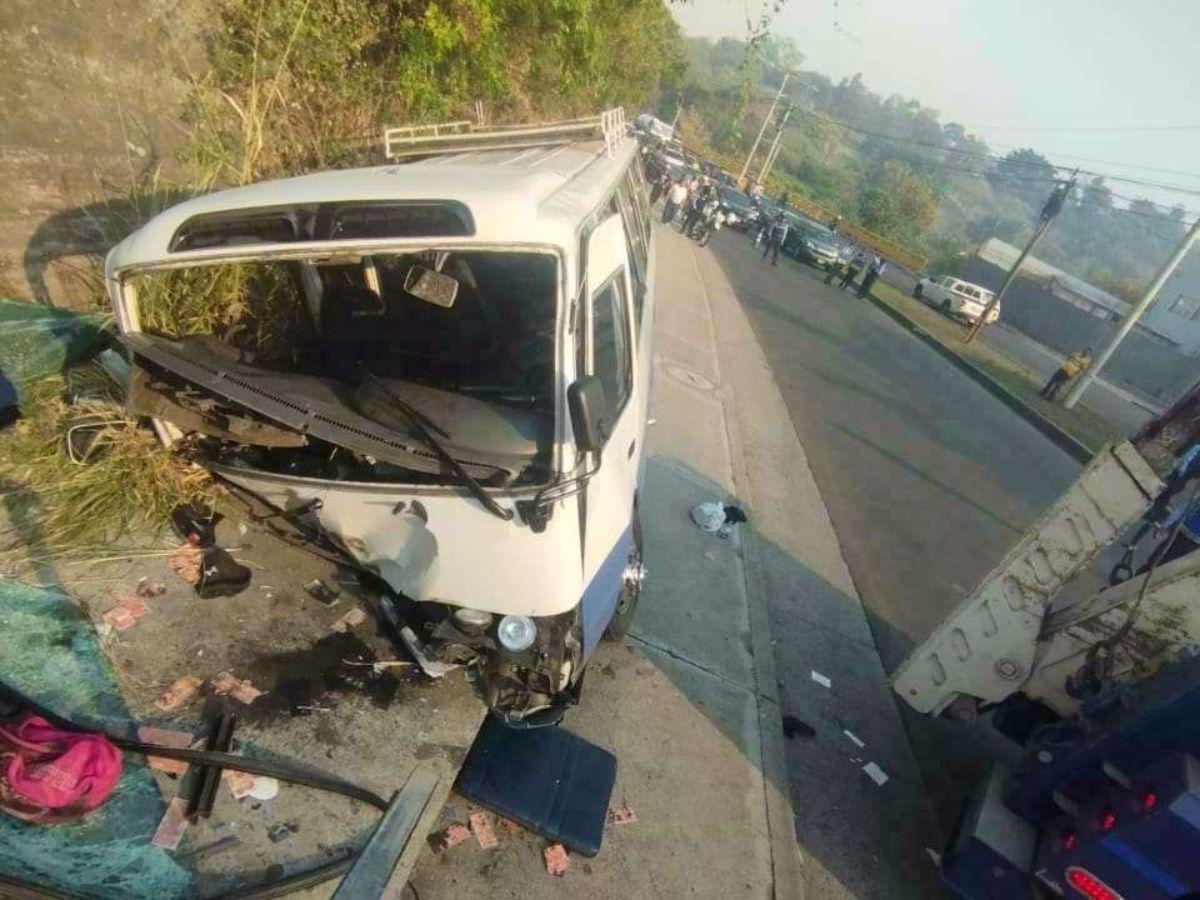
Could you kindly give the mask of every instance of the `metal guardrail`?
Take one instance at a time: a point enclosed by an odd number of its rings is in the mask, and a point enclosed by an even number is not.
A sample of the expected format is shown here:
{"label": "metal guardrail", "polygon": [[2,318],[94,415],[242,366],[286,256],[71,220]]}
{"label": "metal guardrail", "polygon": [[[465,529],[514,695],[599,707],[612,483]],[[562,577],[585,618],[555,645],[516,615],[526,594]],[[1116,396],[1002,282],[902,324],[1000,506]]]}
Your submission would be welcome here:
{"label": "metal guardrail", "polygon": [[624,109],[619,107],[606,110],[594,116],[532,125],[516,125],[481,127],[467,120],[421,125],[388,127],[383,130],[384,153],[387,159],[489,150],[558,145],[597,137],[604,141],[606,154],[611,156],[613,149],[627,136]]}

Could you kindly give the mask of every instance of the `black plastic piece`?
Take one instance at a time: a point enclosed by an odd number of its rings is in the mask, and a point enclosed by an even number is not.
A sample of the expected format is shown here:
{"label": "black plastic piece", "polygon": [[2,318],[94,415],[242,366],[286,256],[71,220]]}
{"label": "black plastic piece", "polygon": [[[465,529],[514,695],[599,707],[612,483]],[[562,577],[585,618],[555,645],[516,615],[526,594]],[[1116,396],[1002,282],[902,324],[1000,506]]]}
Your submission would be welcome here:
{"label": "black plastic piece", "polygon": [[171,512],[170,519],[172,527],[178,536],[192,546],[204,549],[215,545],[215,527],[221,516],[206,505],[195,503],[187,503],[177,507]]}
{"label": "black plastic piece", "polygon": [[205,599],[235,595],[245,589],[251,581],[251,569],[240,564],[226,551],[219,547],[212,547],[205,551],[202,558],[200,580],[196,587],[197,596]]}
{"label": "black plastic piece", "polygon": [[599,852],[609,803],[616,775],[617,761],[614,755],[560,727],[516,731],[491,718],[486,720],[458,776],[457,790],[465,797],[523,825],[551,841],[557,841],[581,855],[592,857]]}

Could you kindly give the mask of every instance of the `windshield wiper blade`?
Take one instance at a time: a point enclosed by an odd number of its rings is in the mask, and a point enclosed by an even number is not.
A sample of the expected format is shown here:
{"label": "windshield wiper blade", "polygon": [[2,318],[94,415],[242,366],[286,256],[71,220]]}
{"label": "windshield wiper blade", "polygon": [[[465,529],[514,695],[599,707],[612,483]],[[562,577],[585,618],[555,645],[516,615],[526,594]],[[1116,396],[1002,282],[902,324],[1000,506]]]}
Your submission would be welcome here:
{"label": "windshield wiper blade", "polygon": [[418,435],[443,463],[451,469],[465,487],[487,510],[503,520],[508,521],[513,518],[513,512],[500,506],[445,448],[443,444],[435,437],[431,428],[446,433],[432,423],[422,414],[392,392],[385,382],[372,373],[366,373],[381,389],[396,411],[406,419]]}

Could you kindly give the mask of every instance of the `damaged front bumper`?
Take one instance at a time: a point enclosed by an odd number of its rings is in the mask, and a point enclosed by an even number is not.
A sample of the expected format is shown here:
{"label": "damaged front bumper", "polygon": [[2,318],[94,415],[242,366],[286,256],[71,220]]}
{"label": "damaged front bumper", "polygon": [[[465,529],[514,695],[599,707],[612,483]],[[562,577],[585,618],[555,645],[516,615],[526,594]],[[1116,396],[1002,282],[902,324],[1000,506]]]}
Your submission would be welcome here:
{"label": "damaged front bumper", "polygon": [[513,726],[533,727],[557,723],[568,708],[578,702],[584,659],[581,622],[577,609],[556,615],[539,617],[503,616],[435,603],[399,602],[394,607],[407,607],[407,611],[394,613],[402,641],[426,674],[436,678],[459,666],[467,666],[486,705],[497,718]]}

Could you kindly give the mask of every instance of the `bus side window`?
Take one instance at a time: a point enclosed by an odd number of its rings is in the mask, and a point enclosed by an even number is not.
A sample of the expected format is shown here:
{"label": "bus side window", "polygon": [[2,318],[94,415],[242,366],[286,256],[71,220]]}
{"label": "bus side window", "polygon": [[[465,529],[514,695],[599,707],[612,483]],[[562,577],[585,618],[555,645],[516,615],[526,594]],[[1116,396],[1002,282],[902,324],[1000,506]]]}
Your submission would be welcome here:
{"label": "bus side window", "polygon": [[641,218],[636,197],[637,189],[633,187],[633,177],[631,169],[619,184],[616,194],[626,240],[633,285],[633,306],[635,323],[640,332],[642,315],[647,287],[648,243],[649,235],[643,227],[645,223]]}

